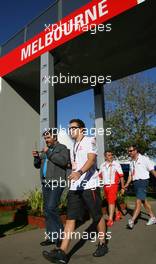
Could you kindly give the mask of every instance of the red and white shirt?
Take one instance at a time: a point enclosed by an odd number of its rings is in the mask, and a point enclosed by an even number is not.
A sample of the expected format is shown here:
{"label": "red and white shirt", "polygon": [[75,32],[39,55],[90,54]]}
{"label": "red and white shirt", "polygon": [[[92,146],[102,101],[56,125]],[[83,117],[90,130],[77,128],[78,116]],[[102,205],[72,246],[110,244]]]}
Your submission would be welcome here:
{"label": "red and white shirt", "polygon": [[122,177],[124,176],[123,173],[121,166],[118,161],[114,161],[114,159],[111,163],[106,161],[105,162],[101,164],[99,173],[99,177],[103,180],[103,184],[105,185],[118,184],[121,176]]}

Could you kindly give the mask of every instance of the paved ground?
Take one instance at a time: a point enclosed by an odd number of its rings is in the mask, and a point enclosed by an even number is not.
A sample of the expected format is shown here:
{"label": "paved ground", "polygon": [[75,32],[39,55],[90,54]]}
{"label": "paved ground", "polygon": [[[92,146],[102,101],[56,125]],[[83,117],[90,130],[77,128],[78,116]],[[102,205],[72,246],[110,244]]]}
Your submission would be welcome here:
{"label": "paved ground", "polygon": [[[118,223],[116,223],[111,230],[109,229],[108,231],[112,231],[112,237],[109,243],[109,253],[105,257],[99,258],[95,258],[90,254],[95,250],[97,243],[95,242],[88,241],[79,247],[80,242],[79,244],[77,240],[72,241],[71,250],[75,244],[78,249],[76,251],[71,257],[69,264],[73,263],[76,264],[84,263],[89,264],[101,264],[105,263],[114,264],[130,264],[134,263],[141,264],[148,264],[146,263],[155,264],[156,262],[156,225],[149,227],[145,226],[146,221],[140,218],[137,224],[133,230],[126,230],[126,222],[129,216],[128,215]],[[39,245],[40,241],[44,240],[44,229],[30,231],[0,238],[0,259],[1,263],[6,264],[45,264],[50,262],[45,260],[42,256],[42,249],[44,248]],[[90,222],[89,221],[79,228],[80,232],[81,231],[89,226]],[[153,202],[153,207],[156,213],[156,202]],[[142,214],[143,217],[147,218],[147,215]],[[47,249],[51,249],[51,247],[46,247]]]}

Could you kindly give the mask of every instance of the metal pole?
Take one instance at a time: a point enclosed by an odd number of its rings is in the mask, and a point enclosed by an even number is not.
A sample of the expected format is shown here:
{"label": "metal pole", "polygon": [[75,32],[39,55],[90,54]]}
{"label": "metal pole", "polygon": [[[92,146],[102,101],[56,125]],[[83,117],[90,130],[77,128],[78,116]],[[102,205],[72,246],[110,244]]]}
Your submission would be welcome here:
{"label": "metal pole", "polygon": [[[97,85],[94,89],[94,95],[95,113],[95,119],[96,135],[96,140],[98,149],[97,166],[99,168],[101,163],[103,162],[103,154],[105,150],[105,112],[104,97],[104,89],[103,85]],[[103,131],[104,133],[102,133],[102,129]]]}
{"label": "metal pole", "polygon": [[51,81],[51,78],[54,74],[54,58],[52,54],[48,52],[47,52],[42,55],[41,54],[40,67],[40,145],[41,149],[43,147],[43,143],[42,134],[45,128],[55,128],[57,125],[57,103],[55,99],[55,91],[54,86]]}

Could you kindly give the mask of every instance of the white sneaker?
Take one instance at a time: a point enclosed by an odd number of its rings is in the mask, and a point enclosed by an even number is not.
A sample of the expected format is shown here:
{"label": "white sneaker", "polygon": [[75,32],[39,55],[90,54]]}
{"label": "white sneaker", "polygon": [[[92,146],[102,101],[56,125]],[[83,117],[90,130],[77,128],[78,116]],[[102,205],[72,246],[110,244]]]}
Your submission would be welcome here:
{"label": "white sneaker", "polygon": [[128,227],[131,229],[133,229],[134,225],[134,221],[131,219],[129,219],[128,222]]}
{"label": "white sneaker", "polygon": [[151,225],[156,224],[156,217],[151,217],[146,224],[147,226]]}

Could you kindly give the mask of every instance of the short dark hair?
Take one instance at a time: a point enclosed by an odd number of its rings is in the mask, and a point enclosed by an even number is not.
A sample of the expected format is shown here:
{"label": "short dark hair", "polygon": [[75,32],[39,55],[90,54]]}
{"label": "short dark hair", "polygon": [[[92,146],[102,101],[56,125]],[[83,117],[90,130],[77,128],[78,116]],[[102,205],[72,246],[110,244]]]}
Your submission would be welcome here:
{"label": "short dark hair", "polygon": [[57,133],[58,135],[57,130],[56,128],[49,128],[47,129],[43,132],[42,136],[45,136],[50,134],[52,136],[57,139]]}
{"label": "short dark hair", "polygon": [[139,152],[139,148],[138,145],[135,144],[131,144],[128,148],[131,148],[132,147],[135,151],[136,149],[138,153]]}
{"label": "short dark hair", "polygon": [[108,149],[106,149],[104,153],[104,154],[109,153],[110,153],[114,154],[112,150]]}
{"label": "short dark hair", "polygon": [[82,120],[78,119],[73,119],[69,121],[69,124],[74,123],[74,122],[77,123],[80,128],[85,128],[85,124]]}

